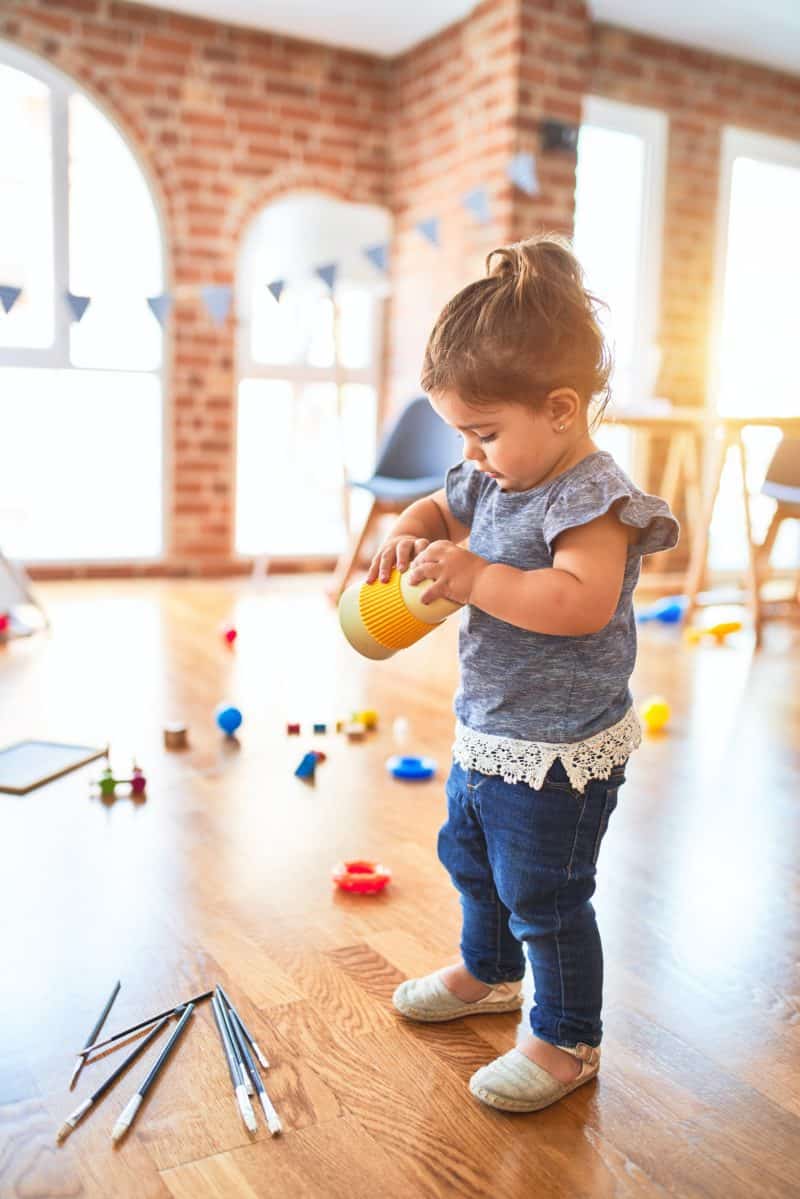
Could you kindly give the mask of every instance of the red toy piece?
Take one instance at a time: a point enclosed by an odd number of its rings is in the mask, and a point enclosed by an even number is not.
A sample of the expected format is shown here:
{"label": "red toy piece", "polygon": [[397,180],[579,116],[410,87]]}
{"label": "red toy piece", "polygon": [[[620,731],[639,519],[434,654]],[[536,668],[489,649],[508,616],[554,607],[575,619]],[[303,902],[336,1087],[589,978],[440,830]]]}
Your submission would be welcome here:
{"label": "red toy piece", "polygon": [[138,766],[134,764],[132,772],[132,777],[130,781],[131,795],[137,797],[141,797],[145,795],[147,781],[145,776]]}
{"label": "red toy piece", "polygon": [[377,893],[383,890],[391,879],[391,871],[386,867],[378,863],[364,860],[352,860],[338,863],[333,869],[332,874],[333,881],[340,889],[350,892],[365,894]]}
{"label": "red toy piece", "polygon": [[324,762],[326,759],[326,753],[317,750],[313,752],[317,762],[318,763]]}
{"label": "red toy piece", "polygon": [[300,735],[300,723],[288,723],[287,726],[287,735]]}
{"label": "red toy piece", "polygon": [[238,636],[236,628],[232,626],[224,626],[222,630],[222,634],[228,645],[232,645]]}
{"label": "red toy piece", "polygon": [[0,612],[0,634],[4,634],[7,633],[10,625],[10,614],[6,612]]}

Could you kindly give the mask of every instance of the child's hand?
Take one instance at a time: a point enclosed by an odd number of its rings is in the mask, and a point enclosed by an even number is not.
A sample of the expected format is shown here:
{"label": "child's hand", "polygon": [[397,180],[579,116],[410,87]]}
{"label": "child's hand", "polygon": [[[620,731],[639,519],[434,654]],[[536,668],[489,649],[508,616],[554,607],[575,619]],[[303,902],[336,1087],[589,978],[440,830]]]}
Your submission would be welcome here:
{"label": "child's hand", "polygon": [[477,579],[489,563],[481,557],[446,540],[440,540],[432,543],[415,558],[409,574],[409,582],[413,584],[426,579],[434,579],[434,583],[426,592],[421,601],[425,606],[438,598],[446,598],[457,604],[468,604]]}
{"label": "child's hand", "polygon": [[372,560],[366,582],[372,584],[379,576],[382,582],[388,581],[395,566],[403,573],[408,567],[410,560],[423,551],[430,543],[427,539],[414,537],[407,534],[389,538],[378,550]]}

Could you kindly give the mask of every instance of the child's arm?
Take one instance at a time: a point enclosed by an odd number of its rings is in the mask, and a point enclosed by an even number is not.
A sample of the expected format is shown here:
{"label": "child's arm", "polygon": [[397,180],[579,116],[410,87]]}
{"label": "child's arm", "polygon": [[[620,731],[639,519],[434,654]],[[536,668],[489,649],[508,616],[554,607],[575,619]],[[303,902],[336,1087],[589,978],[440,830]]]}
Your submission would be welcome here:
{"label": "child's arm", "polygon": [[414,502],[402,513],[386,539],[373,557],[366,582],[371,583],[379,577],[386,582],[395,566],[401,571],[406,570],[412,557],[422,552],[433,540],[445,538],[450,542],[462,542],[469,536],[469,527],[457,520],[448,507],[445,489],[441,488],[430,496]]}
{"label": "child's arm", "polygon": [[600,631],[614,615],[623,583],[628,544],[639,536],[640,530],[623,525],[612,511],[590,522],[559,534],[554,546],[553,567],[528,571],[501,564],[494,564],[446,542],[434,542],[412,566],[411,583],[430,577],[436,580],[423,599],[424,604],[444,595],[455,602],[471,604],[499,619],[528,631],[561,636],[582,636]]}

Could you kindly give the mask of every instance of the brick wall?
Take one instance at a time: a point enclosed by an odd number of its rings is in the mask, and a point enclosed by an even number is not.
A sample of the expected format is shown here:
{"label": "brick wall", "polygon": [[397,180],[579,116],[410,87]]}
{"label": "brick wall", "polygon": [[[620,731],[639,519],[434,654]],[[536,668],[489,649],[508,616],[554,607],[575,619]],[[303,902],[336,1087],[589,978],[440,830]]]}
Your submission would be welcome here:
{"label": "brick wall", "polygon": [[0,36],[49,60],[79,83],[114,119],[146,167],[163,216],[169,257],[167,286],[175,295],[168,377],[172,436],[171,491],[166,497],[170,542],[166,548],[171,569],[215,571],[230,565],[233,547],[235,376],[235,324],[232,316],[218,329],[196,296],[197,284],[233,284],[237,249],[246,224],[270,199],[294,187],[316,188],[361,203],[387,202],[387,155],[385,137],[388,67],[376,58],[110,0],[1,0]]}
{"label": "brick wall", "polygon": [[[579,122],[582,96],[587,92],[666,110],[670,121],[665,219],[660,341],[664,352],[659,390],[679,403],[703,403],[705,393],[721,129],[726,123],[800,139],[800,78],[588,21],[584,0],[487,0],[461,21],[392,62],[110,0],[1,0],[0,35],[45,57],[73,77],[112,115],[144,161],[163,212],[170,256],[168,286],[176,294],[169,396],[173,449],[168,558],[172,569],[210,570],[231,566],[233,538],[234,321],[217,330],[191,290],[203,282],[233,283],[237,248],[248,221],[271,199],[294,187],[313,187],[352,201],[388,204],[395,217],[392,311],[386,357],[386,398],[392,407],[416,390],[424,344],[435,315],[451,293],[482,270],[483,257],[493,246],[540,231],[572,228],[575,160],[569,153],[541,154],[538,129],[542,116]],[[520,149],[535,152],[541,192],[531,199],[506,181],[505,164]],[[483,227],[460,204],[465,191],[488,182],[493,220]],[[414,224],[433,215],[441,217],[441,249],[426,245]]]}
{"label": "brick wall", "polygon": [[[391,76],[392,114],[390,141],[396,226],[393,253],[393,332],[389,369],[389,403],[398,403],[416,391],[426,337],[442,304],[467,281],[483,273],[485,256],[492,248],[542,229],[571,232],[574,202],[575,156],[568,153],[539,154],[539,122],[545,116],[578,123],[588,76],[589,21],[581,0],[491,0],[476,7],[471,15],[396,60]],[[504,171],[513,154],[529,150],[536,155],[540,194],[531,198],[509,182]],[[480,184],[488,184],[492,221],[482,226],[461,204],[462,195]],[[441,218],[441,249],[428,245],[415,228],[416,222],[434,215]]]}

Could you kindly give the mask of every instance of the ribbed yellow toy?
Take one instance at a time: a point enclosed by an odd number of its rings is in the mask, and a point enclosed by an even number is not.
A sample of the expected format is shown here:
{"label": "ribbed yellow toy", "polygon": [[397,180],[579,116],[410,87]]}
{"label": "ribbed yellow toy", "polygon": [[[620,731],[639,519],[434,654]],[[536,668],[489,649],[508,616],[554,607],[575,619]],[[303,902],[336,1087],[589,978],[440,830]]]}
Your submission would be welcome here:
{"label": "ribbed yellow toy", "polygon": [[350,644],[363,655],[372,659],[384,659],[409,646],[430,632],[461,606],[442,598],[426,606],[421,603],[422,596],[432,584],[432,580],[423,580],[420,584],[410,585],[407,573],[394,570],[387,583],[357,584],[344,591],[339,604],[339,615],[341,626]]}

